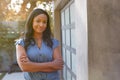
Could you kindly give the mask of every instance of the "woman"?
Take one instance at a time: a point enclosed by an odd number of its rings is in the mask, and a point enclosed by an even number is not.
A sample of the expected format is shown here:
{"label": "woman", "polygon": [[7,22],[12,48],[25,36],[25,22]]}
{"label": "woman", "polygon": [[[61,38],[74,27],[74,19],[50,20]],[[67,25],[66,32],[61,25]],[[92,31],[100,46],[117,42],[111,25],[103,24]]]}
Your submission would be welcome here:
{"label": "woman", "polygon": [[60,80],[58,70],[64,69],[63,68],[63,62],[62,58],[59,47],[60,48],[58,40],[54,39],[51,35],[50,24],[49,16],[47,12],[41,9],[36,9],[32,11],[28,18],[26,23],[24,36],[23,39],[19,39],[16,43],[16,53],[18,65],[19,65],[21,69],[24,73],[25,80]]}

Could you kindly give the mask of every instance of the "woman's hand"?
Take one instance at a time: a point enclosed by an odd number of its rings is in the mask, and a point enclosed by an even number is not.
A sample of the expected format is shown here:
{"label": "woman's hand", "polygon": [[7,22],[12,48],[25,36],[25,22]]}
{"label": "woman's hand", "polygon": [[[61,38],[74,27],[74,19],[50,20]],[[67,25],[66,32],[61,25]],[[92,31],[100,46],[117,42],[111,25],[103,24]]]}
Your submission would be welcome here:
{"label": "woman's hand", "polygon": [[52,61],[52,67],[56,70],[62,70],[63,68],[64,63],[62,58],[59,58]]}
{"label": "woman's hand", "polygon": [[25,63],[29,62],[30,61],[27,56],[21,56],[20,58],[20,62]]}

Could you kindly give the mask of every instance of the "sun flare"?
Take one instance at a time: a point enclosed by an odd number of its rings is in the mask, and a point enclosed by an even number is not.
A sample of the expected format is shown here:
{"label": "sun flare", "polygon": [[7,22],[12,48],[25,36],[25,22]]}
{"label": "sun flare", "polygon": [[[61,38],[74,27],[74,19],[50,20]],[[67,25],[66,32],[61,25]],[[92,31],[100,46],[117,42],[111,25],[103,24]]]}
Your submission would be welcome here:
{"label": "sun flare", "polygon": [[11,0],[11,2],[8,6],[8,8],[13,10],[18,13],[20,11],[21,5],[23,2],[23,0]]}

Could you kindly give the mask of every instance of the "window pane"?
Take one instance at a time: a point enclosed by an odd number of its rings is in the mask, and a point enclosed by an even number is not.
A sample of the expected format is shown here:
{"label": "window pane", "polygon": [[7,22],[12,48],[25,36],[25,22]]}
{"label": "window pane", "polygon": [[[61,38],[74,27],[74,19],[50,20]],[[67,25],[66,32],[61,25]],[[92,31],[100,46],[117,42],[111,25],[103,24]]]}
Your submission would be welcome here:
{"label": "window pane", "polygon": [[65,60],[66,58],[65,53],[65,49],[66,48],[62,47],[62,51],[64,63],[65,62],[66,64]]}
{"label": "window pane", "polygon": [[76,80],[73,76],[72,79],[72,80]]}
{"label": "window pane", "polygon": [[64,12],[62,12],[61,16],[61,20],[62,28],[64,25],[64,21],[65,23],[64,18]]}
{"label": "window pane", "polygon": [[65,44],[65,30],[62,30],[62,43]]}
{"label": "window pane", "polygon": [[70,11],[71,23],[74,23],[75,21],[75,16],[74,11],[75,13],[74,8],[74,4],[71,4],[70,9]]}
{"label": "window pane", "polygon": [[67,75],[66,74],[66,66],[64,66],[63,71],[63,76],[64,80],[66,80]]}
{"label": "window pane", "polygon": [[70,18],[69,17],[69,9],[68,7],[65,11],[65,22],[66,24],[64,25],[68,25],[69,23]]}
{"label": "window pane", "polygon": [[70,29],[66,30],[66,45],[70,46],[70,30],[68,30]]}
{"label": "window pane", "polygon": [[76,71],[76,55],[72,53],[72,70],[74,73],[75,75]]}
{"label": "window pane", "polygon": [[70,69],[71,68],[70,65],[70,51],[66,50],[66,54],[67,60],[67,65]]}
{"label": "window pane", "polygon": [[71,75],[69,71],[67,69],[67,80],[71,80]]}
{"label": "window pane", "polygon": [[75,29],[71,29],[71,46],[72,48],[76,48],[75,45],[76,47],[75,36]]}

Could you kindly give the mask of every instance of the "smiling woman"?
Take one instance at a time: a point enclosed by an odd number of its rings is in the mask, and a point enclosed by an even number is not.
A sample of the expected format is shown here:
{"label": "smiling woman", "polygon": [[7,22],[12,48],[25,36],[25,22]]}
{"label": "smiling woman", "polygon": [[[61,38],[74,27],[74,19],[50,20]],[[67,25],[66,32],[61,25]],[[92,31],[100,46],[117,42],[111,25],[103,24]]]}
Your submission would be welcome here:
{"label": "smiling woman", "polygon": [[[8,72],[10,65],[11,67],[12,62],[14,62],[16,58],[15,57],[15,51],[14,40],[18,38],[19,34],[19,33],[23,31],[23,27],[25,23],[24,23],[26,19],[27,14],[37,6],[39,6],[40,3],[38,3],[36,2],[40,1],[34,0],[0,0],[0,10],[3,15],[2,15],[3,19],[1,19],[1,13],[0,15],[0,20],[3,22],[0,22],[1,25],[0,26],[0,52],[1,53],[0,56],[3,54],[4,54],[1,59],[0,61],[2,66],[0,66],[0,71],[4,71],[5,69],[5,72]],[[42,25],[48,26],[45,24],[47,24],[47,20],[48,19],[44,20],[40,18],[39,20],[39,18],[35,21],[37,22],[33,25],[37,25],[36,24],[43,26],[42,27],[38,26],[38,31],[44,31],[43,27],[46,28]],[[39,42],[38,43],[36,39],[36,44],[42,44],[43,46],[43,41]],[[7,52],[3,53],[4,52],[1,52],[2,49],[1,48],[4,48],[5,50],[6,51],[7,49]],[[44,2],[46,6],[47,5],[50,6],[51,4]],[[37,3],[38,5],[37,5],[34,6],[34,2],[32,3],[31,1],[35,1],[35,5],[36,4]],[[47,12],[51,13],[51,11],[49,11]],[[40,45],[37,46],[40,48]],[[47,15],[43,16],[46,17],[46,16]],[[7,56],[5,55],[6,53],[7,55]],[[45,8],[44,5],[43,7]],[[42,3],[41,1],[41,5]],[[48,10],[47,8],[46,10]],[[3,30],[2,28],[3,26]],[[44,54],[46,54],[45,52]],[[13,66],[12,68],[14,68]],[[26,16],[23,16],[24,15]],[[37,16],[36,17],[37,19]]]}
{"label": "smiling woman", "polygon": [[26,22],[25,29],[25,35],[20,39],[16,42],[16,52],[18,65],[19,65],[21,69],[24,73],[25,80],[60,80],[60,78],[58,70],[61,70],[63,68],[63,64],[62,55],[61,56],[59,41],[54,38],[53,38],[50,27],[50,19],[48,14],[45,10],[39,9],[34,9],[30,14]]}

